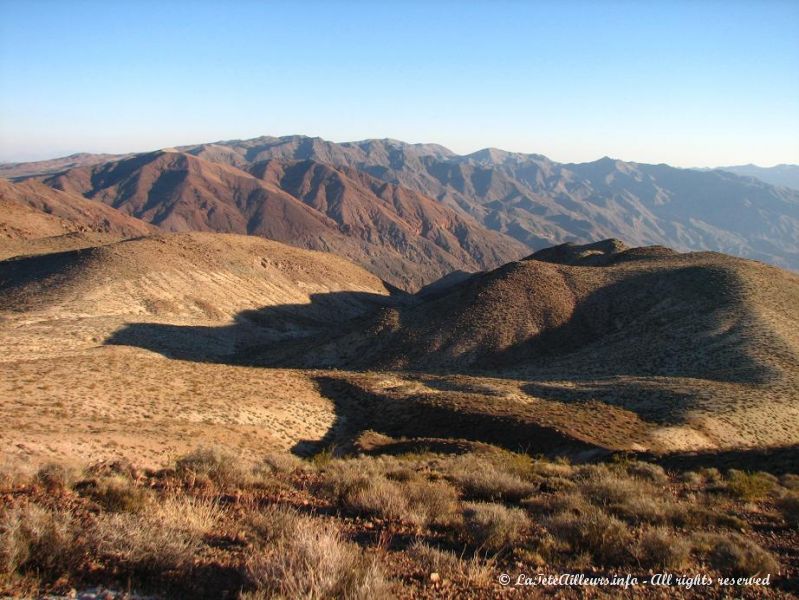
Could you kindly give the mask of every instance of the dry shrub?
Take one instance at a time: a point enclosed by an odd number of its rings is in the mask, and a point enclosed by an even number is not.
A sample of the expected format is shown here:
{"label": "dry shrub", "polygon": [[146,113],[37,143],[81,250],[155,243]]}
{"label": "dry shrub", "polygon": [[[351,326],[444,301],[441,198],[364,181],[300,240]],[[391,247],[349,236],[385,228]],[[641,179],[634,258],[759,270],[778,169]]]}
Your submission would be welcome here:
{"label": "dry shrub", "polygon": [[785,520],[788,524],[794,527],[799,527],[799,492],[793,491],[789,491],[781,495],[777,502],[777,505]]}
{"label": "dry shrub", "polygon": [[717,569],[724,575],[738,576],[742,577],[771,574],[773,575],[779,573],[779,565],[773,556],[767,551],[754,542],[736,533],[703,533],[694,536],[694,545],[700,553],[706,556],[712,566]]}
{"label": "dry shrub", "polygon": [[458,458],[451,464],[448,476],[463,492],[466,497],[481,500],[501,500],[515,502],[531,495],[537,490],[537,486],[530,482],[524,480],[517,474],[503,470],[492,462],[483,458],[466,455]]}
{"label": "dry shrub", "polygon": [[463,509],[463,529],[465,536],[470,543],[489,551],[498,551],[519,543],[529,528],[529,519],[523,510],[516,508],[509,508],[500,504],[488,503],[466,503]]}
{"label": "dry shrub", "polygon": [[298,526],[301,517],[296,510],[284,506],[272,504],[259,511],[248,513],[243,520],[243,525],[250,541],[255,547],[261,548],[289,537]]}
{"label": "dry shrub", "polygon": [[51,462],[41,466],[36,473],[35,478],[37,483],[50,493],[60,492],[69,487],[74,479],[74,472],[63,465]]}
{"label": "dry shrub", "polygon": [[644,531],[636,547],[635,554],[642,567],[656,569],[681,569],[689,565],[690,559],[691,545],[684,537],[664,528],[656,528]]}
{"label": "dry shrub", "polygon": [[657,497],[662,496],[662,492],[648,482],[615,473],[604,467],[599,466],[584,471],[580,480],[578,486],[583,495],[593,503],[604,506],[621,505],[633,499],[644,497]]}
{"label": "dry shrub", "polygon": [[724,490],[734,497],[745,500],[755,500],[760,499],[766,496],[772,491],[775,486],[775,478],[765,473],[749,473],[737,470],[729,470],[726,481],[724,485]]}
{"label": "dry shrub", "polygon": [[200,546],[203,538],[214,526],[221,515],[221,510],[215,502],[187,497],[169,497],[151,511],[136,514],[122,513],[101,514],[89,532],[90,545],[98,552],[134,570],[145,571],[165,571],[182,567],[190,563]]}
{"label": "dry shrub", "polygon": [[690,487],[699,487],[703,485],[706,479],[699,473],[695,471],[688,471],[683,473],[679,477],[680,482]]}
{"label": "dry shrub", "polygon": [[78,526],[71,512],[60,510],[50,510],[34,504],[30,504],[6,510],[0,514],[0,572],[7,574],[29,572],[35,572],[49,579],[56,579],[75,566],[75,560],[82,554],[77,542]]}
{"label": "dry shrub", "polygon": [[400,520],[420,526],[450,523],[457,504],[457,492],[451,485],[442,481],[431,482],[418,476],[388,479],[384,473],[396,476],[397,469],[391,461],[367,460],[337,461],[330,464],[323,474],[320,483],[322,493],[345,509],[359,513],[377,515],[387,518]]}
{"label": "dry shrub", "polygon": [[288,475],[305,470],[309,468],[309,464],[298,457],[292,454],[285,452],[270,452],[265,455],[262,461],[256,468],[256,473],[266,473],[277,476]]}
{"label": "dry shrub", "polygon": [[376,563],[367,559],[357,546],[343,539],[340,533],[332,524],[319,522],[307,517],[299,517],[288,533],[265,548],[254,551],[247,560],[247,572],[251,583],[256,589],[250,598],[321,599],[366,599],[391,597],[390,586]]}
{"label": "dry shrub", "polygon": [[409,554],[422,568],[427,573],[439,573],[442,577],[464,579],[472,585],[483,586],[494,581],[494,560],[482,560],[478,553],[473,554],[470,558],[463,559],[452,552],[431,547],[418,539],[408,550]]}
{"label": "dry shrub", "polygon": [[633,461],[626,463],[625,468],[628,475],[640,479],[659,485],[664,485],[669,483],[669,477],[661,466],[643,461]]}
{"label": "dry shrub", "polygon": [[799,475],[790,473],[782,476],[780,484],[787,489],[799,491]]}
{"label": "dry shrub", "polygon": [[608,566],[622,565],[628,563],[631,557],[629,550],[632,546],[632,536],[623,522],[594,507],[576,514],[572,512],[562,512],[544,521],[544,525],[555,539],[566,544],[573,554],[585,553],[592,555],[594,564]]}
{"label": "dry shrub", "polygon": [[565,492],[577,489],[577,484],[573,481],[565,477],[557,476],[550,476],[543,480],[540,485],[540,491],[545,492]]}
{"label": "dry shrub", "polygon": [[697,472],[704,480],[707,484],[712,485],[718,484],[723,481],[723,477],[721,473],[717,468],[713,467],[702,467]]}
{"label": "dry shrub", "polygon": [[176,461],[176,474],[190,485],[194,485],[197,481],[208,480],[223,488],[236,488],[245,486],[250,482],[247,474],[242,468],[238,457],[218,447],[206,448],[201,447],[182,457]]}
{"label": "dry shrub", "polygon": [[523,505],[532,512],[541,515],[564,512],[569,512],[575,514],[582,514],[595,509],[586,501],[584,497],[577,492],[567,491],[568,492],[548,495],[539,495],[531,497],[523,501]]}
{"label": "dry shrub", "polygon": [[532,469],[533,473],[544,478],[557,478],[568,479],[574,475],[575,469],[566,459],[559,459],[555,461],[537,460],[533,462]]}
{"label": "dry shrub", "polygon": [[79,483],[76,488],[81,495],[89,497],[96,502],[106,510],[112,512],[139,512],[147,508],[151,500],[151,491],[137,486],[130,480],[121,476],[111,476]]}

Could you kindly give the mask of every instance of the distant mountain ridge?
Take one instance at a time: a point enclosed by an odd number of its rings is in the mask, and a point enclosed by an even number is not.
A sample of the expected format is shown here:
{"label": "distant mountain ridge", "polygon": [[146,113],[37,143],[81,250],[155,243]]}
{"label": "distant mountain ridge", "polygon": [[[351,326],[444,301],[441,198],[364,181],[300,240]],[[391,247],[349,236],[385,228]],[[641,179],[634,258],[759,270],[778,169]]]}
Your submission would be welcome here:
{"label": "distant mountain ridge", "polygon": [[527,248],[511,238],[483,228],[473,219],[416,192],[375,178],[365,173],[318,162],[270,160],[252,164],[250,173],[224,162],[213,162],[185,152],[159,151],[95,165],[78,167],[38,178],[48,186],[106,204],[122,212],[172,232],[202,231],[256,235],[308,249],[332,252],[355,261],[395,286],[413,290],[454,270],[477,270],[495,266],[524,255]]}
{"label": "distant mountain ridge", "polygon": [[717,170],[727,171],[742,176],[753,177],[771,185],[786,187],[790,188],[794,190],[799,190],[799,165],[791,164],[782,164],[771,167],[762,167],[752,164],[734,166],[718,167]]}
{"label": "distant mountain ridge", "polygon": [[[402,249],[411,265],[424,256],[441,266],[431,270],[475,270],[492,266],[485,232],[491,232],[491,244],[502,243],[496,260],[514,258],[521,247],[527,253],[564,242],[589,243],[599,239],[618,238],[630,246],[660,245],[682,250],[713,250],[799,270],[799,191],[722,170],[703,171],[620,161],[607,157],[589,163],[559,164],[541,155],[516,153],[490,148],[462,156],[436,144],[410,144],[390,139],[337,143],[306,136],[262,137],[247,140],[230,140],[175,148],[178,153],[257,179],[274,194],[285,193],[328,218],[354,217],[354,223],[336,221],[337,233],[351,240],[386,243],[394,250],[406,246],[407,233],[391,241],[391,235],[365,226],[364,214],[373,213],[390,229],[394,219],[386,216],[387,203],[404,211],[403,222],[412,211],[390,197],[425,198],[469,223],[469,235],[459,238],[459,245],[474,261],[432,258],[429,250]],[[409,228],[448,253],[459,255],[450,238],[439,229],[418,229],[418,223]],[[158,187],[143,202],[154,215],[177,210],[168,201],[158,198]],[[119,188],[80,192],[115,205]],[[322,198],[338,192],[361,208],[344,210]],[[206,201],[206,212],[217,206],[207,227],[217,230],[212,222],[220,215],[219,195]],[[75,169],[42,179],[58,188],[60,179],[80,177]],[[335,244],[300,241],[301,246],[342,252]],[[343,254],[382,274],[383,265],[369,265],[351,251]],[[465,230],[449,216],[446,231]],[[268,237],[278,225],[271,223],[264,232],[250,231]],[[334,176],[312,165],[327,165],[338,173]],[[422,213],[432,215],[430,202],[424,202]],[[324,181],[323,191],[310,189]],[[295,243],[286,235],[274,239]],[[234,231],[250,232],[246,227]]]}

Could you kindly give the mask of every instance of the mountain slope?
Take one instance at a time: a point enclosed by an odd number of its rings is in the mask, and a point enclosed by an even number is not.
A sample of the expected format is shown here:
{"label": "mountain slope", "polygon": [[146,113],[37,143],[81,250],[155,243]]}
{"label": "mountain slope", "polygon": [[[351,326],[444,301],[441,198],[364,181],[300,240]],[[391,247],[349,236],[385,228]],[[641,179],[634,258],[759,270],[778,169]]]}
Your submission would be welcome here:
{"label": "mountain slope", "polygon": [[799,165],[789,164],[783,164],[772,167],[761,167],[751,164],[746,165],[741,165],[722,167],[718,167],[716,170],[726,171],[740,176],[756,178],[770,185],[786,187],[790,188],[794,190],[799,190]]}
{"label": "mountain slope", "polygon": [[584,164],[558,164],[540,155],[530,155],[487,149],[462,157],[437,146],[405,144],[394,140],[374,140],[337,144],[316,138],[289,136],[282,138],[261,138],[214,143],[213,152],[206,146],[193,146],[186,151],[214,160],[216,155],[233,156],[242,169],[267,158],[309,160],[354,168],[391,183],[395,183],[435,199],[449,207],[471,216],[488,228],[508,235],[535,249],[569,241],[584,243],[615,236],[632,245],[660,244],[683,250],[713,250],[761,260],[792,269],[799,269],[799,193],[721,171],[702,172],[659,165],[628,163],[607,158]]}
{"label": "mountain slope", "polygon": [[131,237],[155,232],[155,228],[142,221],[122,213],[102,204],[87,200],[79,195],[59,191],[35,181],[28,181],[15,183],[0,178],[0,238],[17,239],[29,239],[60,235],[76,232],[96,232],[110,234],[121,237]]}
{"label": "mountain slope", "polygon": [[359,313],[361,303],[357,294],[388,295],[388,289],[380,279],[343,259],[330,254],[303,250],[255,237],[204,233],[166,234],[162,233],[83,249],[0,261],[0,310],[31,311],[57,310],[61,314],[75,312],[88,317],[116,315],[193,318],[223,320],[237,316],[242,310],[277,305],[308,305],[313,294],[333,294],[346,291],[354,293],[351,297],[344,295],[327,307],[332,310],[323,315],[326,319]]}
{"label": "mountain slope", "polygon": [[[444,287],[440,292],[417,296],[414,303],[385,308],[367,323],[354,323],[349,332],[320,341],[309,341],[288,357],[266,351],[259,356],[266,363],[400,372],[405,383],[351,382],[372,401],[405,398],[404,405],[454,403],[448,410],[490,412],[490,406],[511,402],[514,412],[535,414],[539,423],[552,422],[555,412],[563,412],[565,429],[593,414],[597,422],[614,421],[620,409],[637,419],[628,432],[642,448],[674,448],[799,443],[794,426],[799,417],[796,395],[799,384],[799,276],[766,265],[713,253],[678,254],[663,247],[629,249],[615,239],[598,244],[554,248]],[[592,432],[590,439],[603,440],[602,432]],[[434,390],[449,390],[447,398]]]}
{"label": "mountain slope", "polygon": [[334,252],[360,263],[393,284],[414,289],[455,269],[476,270],[496,265],[524,254],[523,245],[485,229],[469,218],[449,210],[424,196],[354,173],[346,174],[312,163],[254,165],[253,170],[259,177],[225,164],[213,163],[182,152],[157,152],[97,166],[75,168],[42,180],[48,185],[100,201],[169,231],[208,231],[256,235],[310,249]]}

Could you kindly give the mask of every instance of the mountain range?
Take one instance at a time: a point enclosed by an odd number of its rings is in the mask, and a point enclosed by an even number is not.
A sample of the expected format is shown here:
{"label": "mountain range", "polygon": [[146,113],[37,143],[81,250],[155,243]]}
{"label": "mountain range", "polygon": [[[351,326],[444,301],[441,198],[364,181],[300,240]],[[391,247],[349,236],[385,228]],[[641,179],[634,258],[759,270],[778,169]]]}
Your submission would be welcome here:
{"label": "mountain range", "polygon": [[513,153],[491,148],[462,156],[435,144],[410,144],[390,139],[337,143],[303,135],[217,142],[124,156],[77,155],[54,161],[5,165],[0,172],[16,184],[34,181],[69,195],[105,204],[130,217],[168,231],[208,231],[257,235],[310,249],[335,252],[358,263],[395,286],[415,290],[451,272],[490,269],[553,245],[617,238],[632,246],[661,245],[680,250],[714,250],[799,270],[799,191],[722,170],[703,171],[627,162],[605,158],[590,163],[562,164],[540,155]]}

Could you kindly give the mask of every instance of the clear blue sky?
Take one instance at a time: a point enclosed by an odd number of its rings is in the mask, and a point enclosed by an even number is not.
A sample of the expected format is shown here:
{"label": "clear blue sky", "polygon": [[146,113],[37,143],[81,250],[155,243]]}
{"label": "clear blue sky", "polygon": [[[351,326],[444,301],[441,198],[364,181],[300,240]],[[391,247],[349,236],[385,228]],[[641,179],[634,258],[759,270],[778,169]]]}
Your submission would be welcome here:
{"label": "clear blue sky", "polygon": [[126,152],[223,139],[301,133],[338,141],[387,136],[413,142],[438,142],[464,154],[486,146],[545,154],[558,161],[590,161],[605,155],[642,162],[665,162],[682,166],[799,162],[799,2],[792,0],[621,2],[288,2],[74,1],[0,0],[0,161],[40,159],[80,151]]}

